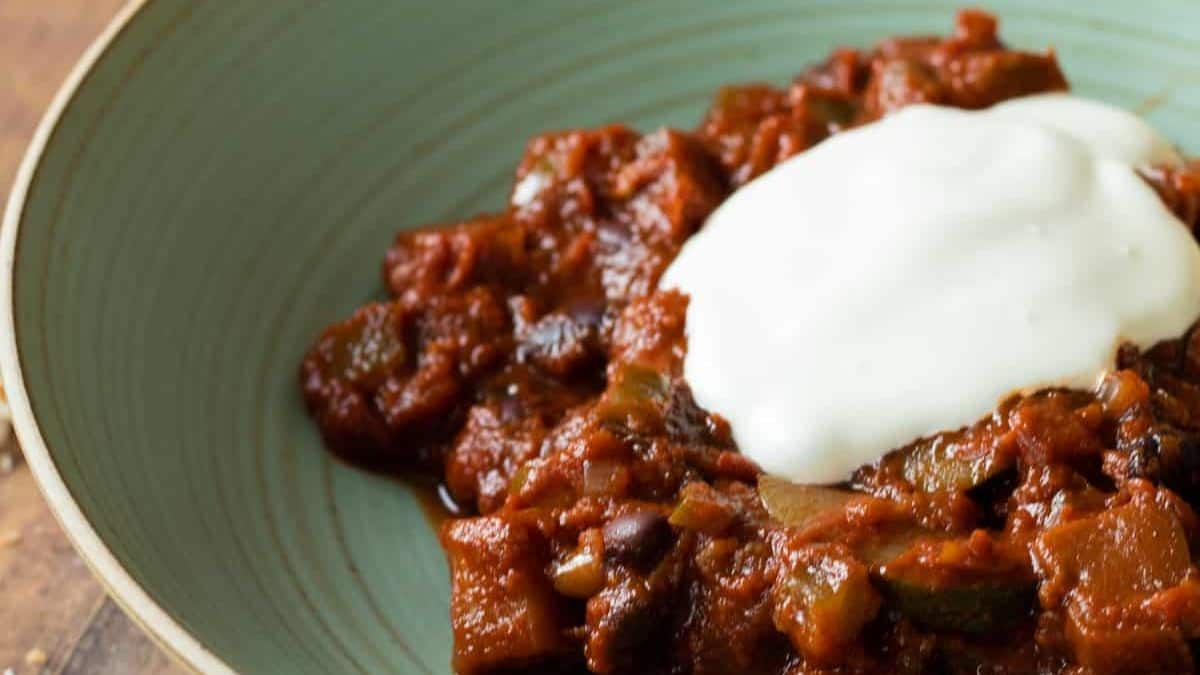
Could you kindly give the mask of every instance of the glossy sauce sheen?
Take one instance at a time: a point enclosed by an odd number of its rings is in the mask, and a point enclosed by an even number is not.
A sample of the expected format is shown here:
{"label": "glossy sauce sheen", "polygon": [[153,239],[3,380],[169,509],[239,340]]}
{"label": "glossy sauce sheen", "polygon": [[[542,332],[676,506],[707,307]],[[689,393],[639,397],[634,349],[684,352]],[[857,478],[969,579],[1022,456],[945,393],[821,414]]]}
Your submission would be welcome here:
{"label": "glossy sauce sheen", "polygon": [[740,449],[768,471],[805,483],[839,482],[891,449],[938,431],[962,427],[984,416],[1005,396],[1055,386],[1090,388],[1113,366],[1118,346],[1127,341],[1144,348],[1182,333],[1200,312],[1200,253],[1187,229],[1133,169],[1181,162],[1169,143],[1138,117],[1100,103],[1063,94],[1044,94],[974,111],[928,105],[911,106],[868,126],[839,135],[779,165],[730,197],[683,249],[660,285],[688,293],[686,377],[701,405],[728,418]]}

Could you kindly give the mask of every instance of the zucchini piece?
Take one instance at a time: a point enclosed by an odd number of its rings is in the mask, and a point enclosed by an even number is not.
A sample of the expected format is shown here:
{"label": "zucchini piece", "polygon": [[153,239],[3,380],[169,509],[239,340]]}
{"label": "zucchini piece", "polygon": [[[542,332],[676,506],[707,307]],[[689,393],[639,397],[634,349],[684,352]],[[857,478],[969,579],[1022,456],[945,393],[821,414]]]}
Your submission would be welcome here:
{"label": "zucchini piece", "polygon": [[1012,463],[998,453],[990,450],[979,454],[966,453],[961,444],[940,435],[933,438],[920,441],[902,451],[902,473],[907,481],[922,492],[965,491],[977,487],[1010,467]]}
{"label": "zucchini piece", "polygon": [[883,576],[881,586],[889,604],[923,628],[935,631],[952,631],[980,635],[1009,629],[1027,619],[1036,597],[1036,583],[1023,579],[976,581],[955,585],[941,586],[899,578]]}
{"label": "zucchini piece", "polygon": [[914,523],[900,523],[880,530],[854,547],[858,558],[875,569],[895,560],[918,544],[924,542],[947,541],[951,535],[926,529]]}
{"label": "zucchini piece", "polygon": [[801,527],[813,521],[817,516],[830,511],[843,508],[854,499],[863,495],[849,491],[819,486],[797,484],[776,476],[768,475],[761,475],[758,480],[758,491],[762,502],[768,513],[775,520],[790,527]]}
{"label": "zucchini piece", "polygon": [[878,571],[878,581],[891,606],[925,629],[970,634],[984,634],[1007,630],[1029,619],[1036,597],[1037,583],[1029,564],[1024,546],[993,538],[980,530],[966,538],[944,540],[928,539],[920,541]]}

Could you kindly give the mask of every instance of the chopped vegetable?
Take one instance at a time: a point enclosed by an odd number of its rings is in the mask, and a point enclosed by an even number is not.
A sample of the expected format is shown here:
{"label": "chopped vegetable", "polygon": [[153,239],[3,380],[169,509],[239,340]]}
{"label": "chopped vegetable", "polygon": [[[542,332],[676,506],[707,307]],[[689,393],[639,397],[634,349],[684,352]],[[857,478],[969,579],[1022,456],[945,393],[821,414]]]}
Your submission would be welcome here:
{"label": "chopped vegetable", "polygon": [[552,577],[555,590],[562,595],[575,598],[587,598],[599,591],[603,584],[603,563],[587,551],[580,551],[562,563],[554,567]]}
{"label": "chopped vegetable", "polygon": [[903,474],[906,480],[922,492],[949,491],[965,491],[980,485],[1009,467],[1011,463],[1004,460],[999,453],[989,451],[967,454],[959,444],[940,435],[931,439],[920,441],[903,452]]}
{"label": "chopped vegetable", "polygon": [[773,620],[777,629],[789,636],[794,647],[807,658],[817,663],[837,665],[846,654],[844,647],[855,640],[864,625],[874,618],[880,607],[879,596],[871,584],[867,568],[855,560],[848,550],[838,545],[812,545],[787,555],[784,569],[772,589],[774,604]]}
{"label": "chopped vegetable", "polygon": [[350,320],[330,329],[326,340],[330,346],[331,366],[349,380],[365,387],[379,387],[390,373],[404,365],[410,358],[401,335],[405,316],[401,310],[392,305],[376,304],[362,309]]}
{"label": "chopped vegetable", "polygon": [[529,464],[521,464],[513,474],[509,481],[508,490],[508,494],[513,495],[520,494],[527,482],[529,478],[531,470]]}
{"label": "chopped vegetable", "polygon": [[583,469],[583,494],[587,496],[621,496],[630,481],[629,471],[620,461],[601,459],[586,462]]}
{"label": "chopped vegetable", "polygon": [[852,101],[823,92],[818,92],[808,87],[803,87],[799,92],[797,107],[802,109],[808,115],[808,121],[822,127],[824,131],[831,133],[843,129],[851,124],[857,112]]}
{"label": "chopped vegetable", "polygon": [[1150,389],[1147,383],[1132,370],[1119,370],[1107,374],[1097,388],[1097,397],[1104,408],[1105,412],[1114,418],[1118,418],[1138,406],[1147,403],[1150,397]]}
{"label": "chopped vegetable", "polygon": [[948,538],[947,534],[934,532],[911,523],[901,523],[894,526],[882,529],[856,546],[855,550],[860,560],[869,565],[879,567],[893,561],[920,542]]}
{"label": "chopped vegetable", "polygon": [[1051,601],[1063,599],[1074,600],[1096,607],[1113,607],[1139,600],[1151,593],[1178,585],[1192,568],[1187,541],[1183,529],[1173,514],[1153,502],[1138,500],[1091,517],[1068,522],[1048,530],[1036,542],[1033,551],[1045,578],[1044,596]]}
{"label": "chopped vegetable", "polygon": [[564,508],[570,505],[577,497],[574,486],[563,478],[560,467],[551,462],[536,458],[523,463],[515,472],[509,482],[508,499],[523,506],[546,508]]}
{"label": "chopped vegetable", "polygon": [[830,511],[844,507],[859,495],[849,491],[819,486],[796,484],[779,477],[770,475],[761,475],[758,480],[758,491],[764,506],[773,519],[791,527],[801,527],[810,522],[817,516]]}
{"label": "chopped vegetable", "polygon": [[598,593],[605,581],[602,538],[598,530],[590,530],[581,535],[581,543],[577,550],[565,560],[554,565],[552,572],[552,581],[555,589],[559,594],[574,598],[584,599]]}
{"label": "chopped vegetable", "polygon": [[651,368],[637,364],[625,364],[617,370],[604,397],[596,408],[597,415],[603,424],[627,431],[639,430],[647,426],[661,422],[661,411],[669,403],[670,381],[667,376]]}
{"label": "chopped vegetable", "polygon": [[1090,674],[1099,675],[1170,675],[1195,672],[1190,647],[1178,628],[1161,626],[1109,625],[1087,621],[1075,611],[1068,620],[1067,637],[1073,647],[1075,662]]}
{"label": "chopped vegetable", "polygon": [[1011,629],[1029,617],[1035,599],[1036,581],[1028,567],[1027,554],[1022,545],[1010,543],[980,530],[967,537],[954,539],[922,539],[896,558],[880,568],[879,581],[891,605],[924,629],[975,634],[986,634]]}
{"label": "chopped vegetable", "polygon": [[456,644],[453,660],[455,671],[469,675],[495,672],[529,663],[560,651],[564,646],[560,628],[560,599],[553,591],[544,574],[544,561],[537,553],[541,550],[536,531],[515,519],[490,516],[449,521],[443,529],[441,538],[450,565],[452,586],[455,592],[451,604],[451,616],[454,621]]}
{"label": "chopped vegetable", "polygon": [[669,523],[680,528],[711,534],[719,534],[728,528],[736,518],[735,506],[726,498],[708,484],[696,482],[685,486],[681,492],[680,501],[670,516]]}
{"label": "chopped vegetable", "polygon": [[955,631],[980,635],[1008,629],[1027,618],[1035,598],[1035,583],[1029,580],[1015,579],[1004,581],[983,581],[941,587],[886,576],[882,578],[883,589],[891,605],[926,630]]}
{"label": "chopped vegetable", "polygon": [[1170,511],[1149,499],[1137,498],[1132,502],[1088,518],[1068,522],[1043,533],[1032,550],[1044,579],[1041,592],[1043,603],[1065,602],[1067,607],[1066,635],[1077,662],[1098,674],[1191,672],[1191,655],[1178,628],[1158,622],[1143,627],[1132,621],[1116,624],[1104,617],[1135,611],[1149,595],[1180,585],[1193,571],[1186,536],[1180,523]]}

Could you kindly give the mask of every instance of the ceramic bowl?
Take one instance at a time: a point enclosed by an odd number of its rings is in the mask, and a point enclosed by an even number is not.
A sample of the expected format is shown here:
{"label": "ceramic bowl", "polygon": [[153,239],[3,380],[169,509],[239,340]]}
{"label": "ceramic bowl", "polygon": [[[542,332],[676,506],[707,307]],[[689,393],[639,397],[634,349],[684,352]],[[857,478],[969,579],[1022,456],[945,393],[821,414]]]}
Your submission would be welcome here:
{"label": "ceramic bowl", "polygon": [[[501,206],[524,140],[540,130],[621,120],[641,128],[695,124],[718,84],[749,79],[783,81],[837,44],[868,44],[888,34],[949,31],[955,3],[936,0],[578,0],[479,1],[151,0],[130,5],[89,51],[52,106],[18,177],[3,229],[0,363],[29,463],[72,540],[121,604],[182,661],[207,673],[447,673],[450,649],[445,563],[418,500],[405,485],[331,461],[301,408],[296,379],[298,359],[320,328],[382,292],[378,271],[383,252],[396,230]],[[1056,48],[1078,91],[1140,110],[1189,151],[1200,152],[1200,6],[1193,0],[992,0],[1010,44]]]}

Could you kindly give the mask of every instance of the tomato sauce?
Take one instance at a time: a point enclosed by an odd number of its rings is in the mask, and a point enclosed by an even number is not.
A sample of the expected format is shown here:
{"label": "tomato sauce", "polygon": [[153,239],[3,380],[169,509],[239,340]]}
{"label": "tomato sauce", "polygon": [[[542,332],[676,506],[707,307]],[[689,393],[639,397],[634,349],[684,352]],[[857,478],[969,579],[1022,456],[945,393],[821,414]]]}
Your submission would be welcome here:
{"label": "tomato sauce", "polygon": [[[696,130],[641,133],[620,125],[551,133],[532,139],[516,170],[509,205],[501,212],[400,233],[385,258],[383,276],[391,299],[368,305],[323,332],[303,361],[299,378],[305,402],[332,452],[372,469],[434,476],[469,513],[440,526],[452,580],[453,668],[460,673],[808,674],[813,673],[1181,673],[1194,671],[1193,645],[1200,636],[1200,525],[1193,506],[1200,503],[1200,335],[1192,331],[1145,351],[1124,347],[1115,370],[1095,391],[1050,390],[1010,399],[979,423],[898,448],[836,487],[794,486],[768,477],[738,452],[726,421],[696,404],[682,375],[687,297],[657,288],[659,278],[685,242],[730,193],[783,160],[837,133],[917,101],[977,109],[1016,96],[1068,88],[1053,54],[1010,50],[1000,42],[992,16],[965,10],[948,38],[892,38],[869,50],[840,49],[784,87],[756,84],[724,87]],[[1200,224],[1200,166],[1190,165],[1143,172],[1169,207],[1193,229]]]}

